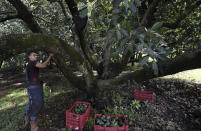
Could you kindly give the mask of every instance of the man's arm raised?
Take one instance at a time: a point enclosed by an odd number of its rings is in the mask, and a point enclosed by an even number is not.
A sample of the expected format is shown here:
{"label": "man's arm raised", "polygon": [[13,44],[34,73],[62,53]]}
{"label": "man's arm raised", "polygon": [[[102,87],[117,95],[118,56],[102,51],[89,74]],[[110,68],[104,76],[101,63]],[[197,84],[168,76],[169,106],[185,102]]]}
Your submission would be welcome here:
{"label": "man's arm raised", "polygon": [[46,68],[51,59],[54,55],[55,54],[50,53],[50,54],[46,61],[42,63],[39,63],[39,61],[36,65],[37,68]]}

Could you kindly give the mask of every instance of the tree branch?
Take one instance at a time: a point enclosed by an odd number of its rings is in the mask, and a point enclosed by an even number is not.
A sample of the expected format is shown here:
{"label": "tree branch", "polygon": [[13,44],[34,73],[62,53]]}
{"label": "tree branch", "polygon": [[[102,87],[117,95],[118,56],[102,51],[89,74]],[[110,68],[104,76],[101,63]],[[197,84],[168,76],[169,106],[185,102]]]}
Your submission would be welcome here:
{"label": "tree branch", "polygon": [[179,56],[175,58],[163,63],[161,67],[161,71],[162,70],[159,75],[160,76],[155,76],[152,70],[150,69],[144,69],[125,73],[118,76],[113,79],[107,80],[99,80],[98,82],[98,86],[103,88],[100,89],[102,90],[104,90],[106,89],[110,86],[111,88],[115,88],[117,84],[123,83],[126,81],[131,80],[135,80],[136,82],[140,82],[157,77],[166,76],[164,75],[169,75],[183,71],[192,69],[199,68],[201,67],[201,51],[196,51],[198,52],[188,53],[187,53],[181,56]]}
{"label": "tree branch", "polygon": [[[106,79],[106,78],[110,76],[109,75],[110,73],[108,72],[110,63],[110,56],[112,44],[109,41],[113,36],[115,33],[115,29],[110,29],[107,33],[105,42],[104,47],[104,61],[103,65],[104,69],[102,76],[102,77]],[[111,27],[116,26],[117,22],[117,20],[119,17],[119,15],[115,13],[112,13],[112,17],[113,25],[112,24],[110,28],[113,28]],[[118,8],[121,1],[117,0],[113,0],[112,2],[113,10],[117,9]]]}
{"label": "tree branch", "polygon": [[76,64],[82,64],[84,61],[83,57],[71,46],[69,44],[53,35],[50,35],[35,33],[33,34],[21,34],[15,35],[13,34],[1,37],[0,40],[0,49],[1,55],[0,53],[1,58],[6,59],[10,57],[11,56],[16,55],[20,53],[26,52],[28,50],[38,50],[50,52],[57,54],[65,55],[66,54],[70,56],[70,60]]}
{"label": "tree branch", "polygon": [[147,9],[146,2],[146,1],[147,0],[143,0],[140,7],[139,8],[139,13],[143,15],[143,13],[144,15]]}
{"label": "tree branch", "polygon": [[125,49],[123,53],[122,59],[121,62],[123,66],[126,66],[129,61],[130,57],[135,53],[131,53],[129,50],[129,48],[132,48],[128,45]]}
{"label": "tree branch", "polygon": [[8,20],[19,18],[19,16],[17,15],[9,15],[4,18],[0,19],[0,22],[4,22]]}
{"label": "tree branch", "polygon": [[1,51],[0,57],[0,61],[21,53],[27,52],[29,50],[35,50],[47,52],[51,52],[55,54],[55,61],[56,61],[59,68],[64,75],[69,81],[74,86],[79,89],[86,90],[85,87],[85,82],[80,78],[79,78],[72,73],[71,69],[68,68],[64,59],[64,56],[68,55],[71,62],[75,64],[76,65],[84,65],[84,59],[80,56],[78,52],[76,52],[72,46],[54,36],[50,35],[40,34],[21,34],[19,35],[11,35],[5,36],[0,38],[0,53]]}
{"label": "tree branch", "polygon": [[98,62],[92,51],[89,47],[89,44],[87,40],[87,36],[85,35],[88,33],[83,31],[83,30],[86,25],[87,21],[87,17],[81,18],[80,19],[79,12],[77,5],[74,0],[65,0],[65,1],[68,6],[73,18],[73,23],[74,21],[76,31],[75,31],[79,39],[79,43],[82,50],[85,58],[88,60],[91,65],[95,70],[99,70],[98,63]]}
{"label": "tree branch", "polygon": [[66,20],[67,23],[70,19],[67,14],[65,8],[65,7],[62,1],[58,1],[58,2],[62,9],[62,11]]}
{"label": "tree branch", "polygon": [[5,15],[17,13],[13,11],[0,11],[0,15]]}
{"label": "tree branch", "polygon": [[103,66],[104,68],[102,76],[103,78],[107,78],[110,73],[107,71],[109,70],[110,56],[112,44],[109,43],[109,41],[113,36],[115,32],[115,30],[113,29],[107,32],[105,43],[104,46],[104,61]]}
{"label": "tree branch", "polygon": [[150,24],[154,21],[150,20],[148,21],[149,18],[152,19],[154,18],[154,15],[153,15],[156,10],[156,8],[158,4],[158,0],[153,0],[151,4],[149,6],[145,13],[141,22],[140,25],[147,27],[149,24],[149,26],[153,24]]}
{"label": "tree branch", "polygon": [[8,0],[10,4],[12,4],[16,9],[18,13],[19,18],[23,20],[31,31],[35,33],[40,33],[42,32],[39,26],[36,21],[35,21],[33,16],[32,14],[23,3],[19,0]]}
{"label": "tree branch", "polygon": [[183,20],[197,8],[201,5],[201,1],[200,0],[198,1],[192,6],[177,18],[177,20],[173,23],[165,23],[164,22],[163,27],[166,27],[172,29],[176,29],[181,22]]}
{"label": "tree branch", "polygon": [[94,55],[93,52],[89,46],[89,43],[87,39],[88,38],[87,33],[88,32],[77,32],[77,33],[79,40],[80,46],[83,52],[84,56],[89,62],[92,67],[96,70],[99,70],[98,63],[98,61]]}
{"label": "tree branch", "polygon": [[73,21],[75,25],[76,31],[78,32],[82,32],[85,27],[87,23],[88,17],[87,16],[83,18],[82,19],[79,15],[79,11],[76,3],[74,0],[65,0],[66,4],[67,4],[70,11],[72,15]]}

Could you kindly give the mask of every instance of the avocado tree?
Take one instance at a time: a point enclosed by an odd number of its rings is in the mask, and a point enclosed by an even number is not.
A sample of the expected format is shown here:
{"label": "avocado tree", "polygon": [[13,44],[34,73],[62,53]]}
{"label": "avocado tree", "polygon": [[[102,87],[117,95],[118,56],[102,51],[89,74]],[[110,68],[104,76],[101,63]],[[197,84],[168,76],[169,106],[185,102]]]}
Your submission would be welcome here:
{"label": "avocado tree", "polygon": [[[201,0],[178,0],[174,1],[162,0],[82,0],[49,0],[45,1],[31,0],[2,0],[0,4],[1,8],[0,13],[0,62],[11,57],[30,50],[34,50],[48,52],[53,52],[55,55],[54,59],[59,69],[74,87],[86,92],[89,97],[94,97],[98,98],[104,90],[117,88],[117,85],[128,80],[134,80],[138,82],[161,76],[167,75],[190,69],[201,67],[201,60],[200,42],[201,38],[200,34],[201,28],[200,26],[201,22]],[[132,70],[132,68],[128,68],[131,60],[139,63],[144,66],[139,70]],[[67,62],[68,60],[83,74],[80,78],[74,74]],[[92,72],[97,70],[97,76]],[[127,73],[122,73],[124,71]]]}

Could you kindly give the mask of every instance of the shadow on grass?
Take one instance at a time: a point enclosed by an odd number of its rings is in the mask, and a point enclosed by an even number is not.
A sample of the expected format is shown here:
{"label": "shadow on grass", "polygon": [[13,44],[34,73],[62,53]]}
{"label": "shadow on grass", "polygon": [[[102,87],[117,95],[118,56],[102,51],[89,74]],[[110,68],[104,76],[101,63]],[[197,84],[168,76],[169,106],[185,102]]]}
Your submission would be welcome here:
{"label": "shadow on grass", "polygon": [[3,131],[14,131],[23,129],[25,127],[24,124],[24,117],[25,105],[21,105],[23,106],[19,106],[11,108],[5,110],[1,110],[0,113],[0,119],[1,117],[0,121],[1,125],[0,123],[0,129]]}
{"label": "shadow on grass", "polygon": [[[182,123],[184,129],[189,130],[196,130],[200,129],[201,125],[201,96],[200,98],[201,90],[201,85],[200,83],[196,83],[189,81],[179,79],[171,78],[165,78],[160,79],[154,79],[147,81],[143,83],[146,87],[147,88],[153,90],[156,94],[156,101],[158,96],[162,97],[165,100],[160,102],[168,102],[172,107],[168,110],[172,111],[172,109],[175,109],[175,113],[179,114],[178,123]],[[175,119],[175,115],[171,113],[166,115],[170,116],[168,117]]]}

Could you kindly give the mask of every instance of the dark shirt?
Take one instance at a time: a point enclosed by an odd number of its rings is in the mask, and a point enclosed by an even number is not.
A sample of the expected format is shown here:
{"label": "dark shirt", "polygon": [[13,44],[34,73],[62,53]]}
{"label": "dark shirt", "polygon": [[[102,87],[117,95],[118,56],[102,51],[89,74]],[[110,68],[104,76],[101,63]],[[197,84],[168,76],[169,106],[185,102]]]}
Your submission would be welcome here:
{"label": "dark shirt", "polygon": [[39,83],[39,68],[36,67],[37,61],[29,61],[28,65],[26,67],[26,79],[28,84],[35,83]]}

